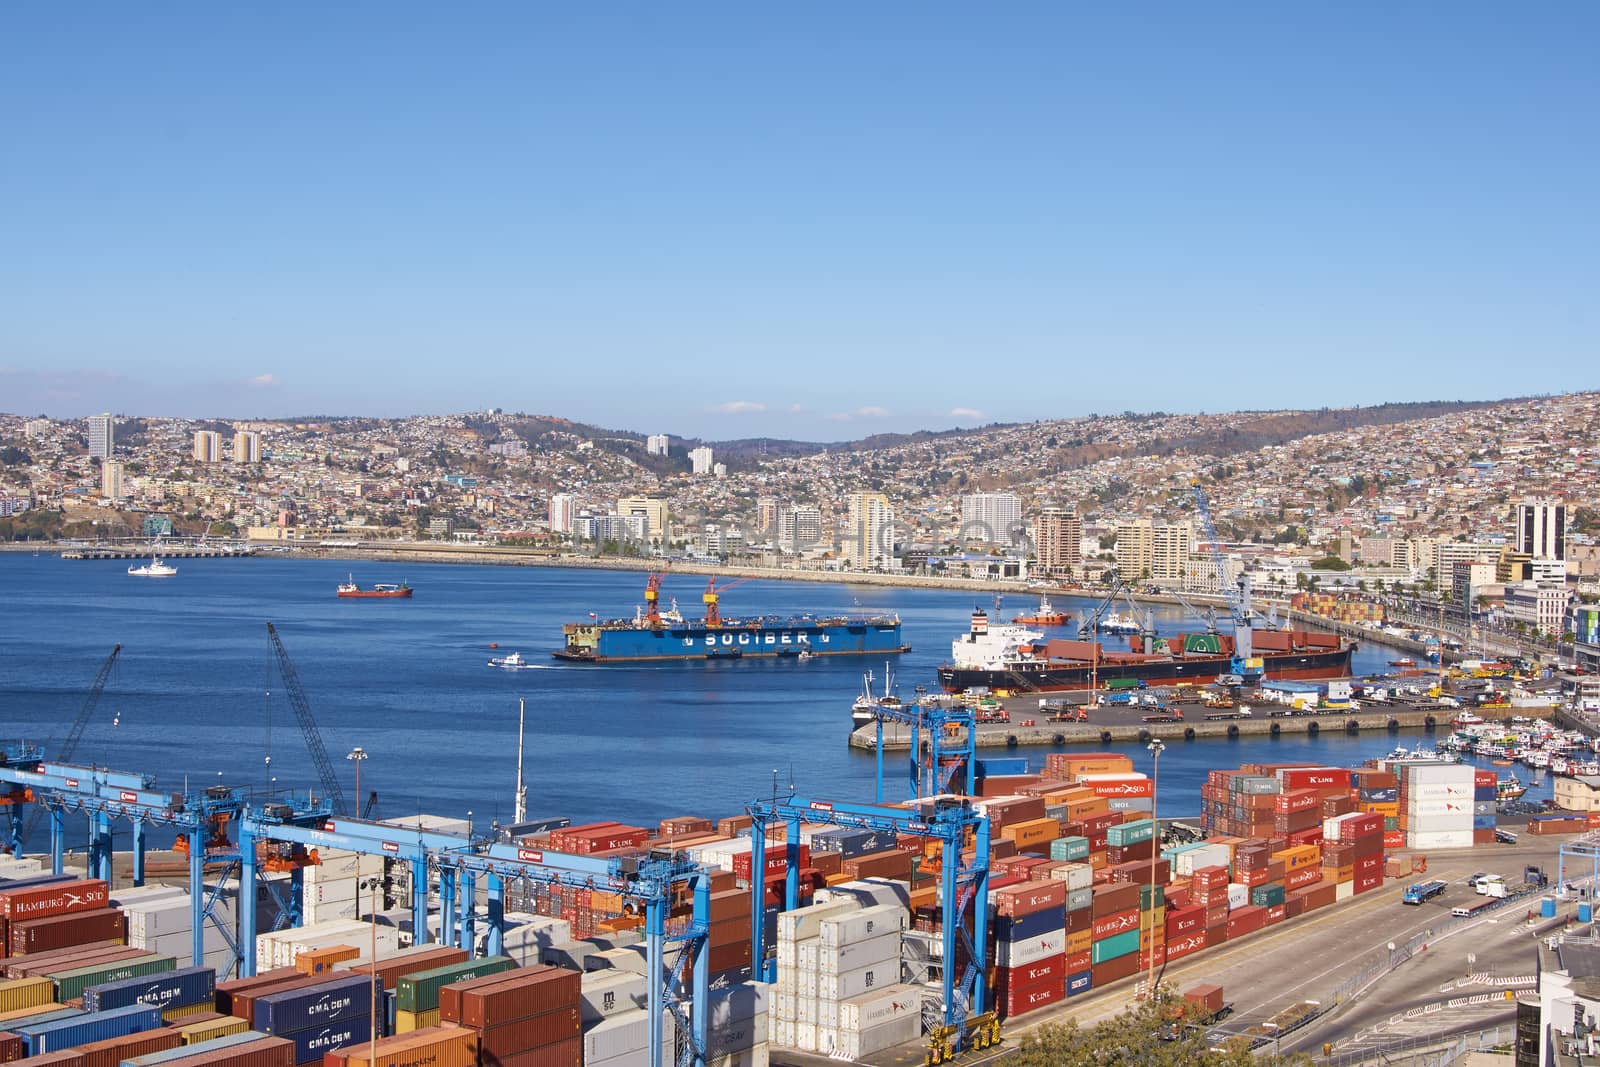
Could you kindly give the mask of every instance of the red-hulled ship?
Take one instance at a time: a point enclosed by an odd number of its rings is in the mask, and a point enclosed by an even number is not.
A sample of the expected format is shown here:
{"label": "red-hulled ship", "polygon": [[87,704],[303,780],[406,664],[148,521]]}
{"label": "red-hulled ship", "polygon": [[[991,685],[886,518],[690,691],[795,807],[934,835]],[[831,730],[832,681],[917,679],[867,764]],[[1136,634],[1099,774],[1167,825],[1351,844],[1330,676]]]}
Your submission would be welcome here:
{"label": "red-hulled ship", "polygon": [[414,592],[404,580],[398,584],[384,583],[377,583],[370,589],[363,589],[353,581],[353,576],[349,576],[346,583],[339,584],[336,595],[340,598],[380,598],[384,599],[403,598],[410,598]]}
{"label": "red-hulled ship", "polygon": [[1126,649],[1109,648],[1094,640],[1046,640],[1042,633],[1017,625],[990,626],[986,611],[974,611],[970,630],[952,643],[952,662],[937,669],[940,685],[947,692],[957,693],[979,688],[1024,692],[1081,690],[1119,680],[1138,680],[1150,685],[1214,682],[1220,678],[1298,680],[1348,677],[1356,643],[1334,634],[1290,630],[1248,629],[1248,644],[1241,651],[1234,635],[1207,632],[1164,637],[1131,636]]}

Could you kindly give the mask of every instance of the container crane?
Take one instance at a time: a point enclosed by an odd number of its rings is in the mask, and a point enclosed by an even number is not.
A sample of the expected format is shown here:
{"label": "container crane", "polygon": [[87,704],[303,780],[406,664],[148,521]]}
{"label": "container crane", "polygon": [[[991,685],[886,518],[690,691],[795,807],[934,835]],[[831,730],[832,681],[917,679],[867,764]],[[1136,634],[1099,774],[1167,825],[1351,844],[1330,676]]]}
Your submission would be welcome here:
{"label": "container crane", "polygon": [[1253,658],[1252,635],[1252,619],[1248,581],[1242,575],[1236,587],[1228,581],[1226,566],[1218,536],[1208,503],[1198,478],[1192,478],[1191,486],[1217,576],[1218,584],[1226,598],[1233,630],[1234,644],[1231,672],[1248,683],[1261,677],[1262,671],[1259,665],[1252,667],[1249,661]]}
{"label": "container crane", "polygon": [[[100,667],[92,683],[88,694],[59,749],[53,757],[57,762],[65,764],[70,762],[101,699],[122,647],[118,642]],[[18,848],[33,835],[45,810],[37,807],[30,814],[18,844]]]}
{"label": "container crane", "polygon": [[325,799],[331,804],[333,812],[338,815],[349,815],[335,771],[326,751],[317,725],[295,668],[273,624],[267,622],[267,631],[288,696],[320,778]]}
{"label": "container crane", "polygon": [[701,599],[705,605],[705,626],[709,629],[719,628],[722,622],[720,613],[719,602],[721,593],[727,590],[751,580],[750,578],[740,578],[726,584],[719,590],[717,586],[717,577],[713,575],[709,580],[706,590]]}
{"label": "container crane", "polygon": [[645,621],[647,626],[652,629],[660,629],[663,623],[659,605],[660,593],[660,587],[665,575],[664,571],[653,571],[648,575],[645,591]]}

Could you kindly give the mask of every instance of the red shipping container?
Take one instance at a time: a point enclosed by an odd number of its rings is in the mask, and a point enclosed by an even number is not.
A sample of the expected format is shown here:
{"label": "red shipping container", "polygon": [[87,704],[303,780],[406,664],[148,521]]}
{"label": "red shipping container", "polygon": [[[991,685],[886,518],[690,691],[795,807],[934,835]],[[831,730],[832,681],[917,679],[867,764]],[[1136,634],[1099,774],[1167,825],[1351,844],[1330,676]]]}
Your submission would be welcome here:
{"label": "red shipping container", "polygon": [[583,1042],[579,1036],[570,1040],[537,1048],[497,1055],[490,1053],[478,1053],[478,1067],[581,1067]]}
{"label": "red shipping container", "polygon": [[1059,954],[1028,965],[1011,968],[1001,967],[996,969],[994,986],[997,1004],[1018,1003],[1029,1003],[1028,998],[1039,991],[1053,989],[1064,990],[1066,974],[1065,955]]}
{"label": "red shipping container", "polygon": [[1140,914],[1137,907],[1094,920],[1091,935],[1093,941],[1099,941],[1132,930],[1140,929]]}
{"label": "red shipping container", "polygon": [[1261,929],[1265,925],[1266,908],[1254,906],[1247,906],[1230,912],[1227,924],[1227,936],[1230,940]]}
{"label": "red shipping container", "polygon": [[1113,982],[1130,977],[1138,971],[1140,965],[1136,954],[1130,953],[1092,966],[1092,987],[1098,991]]}
{"label": "red shipping container", "polygon": [[1323,839],[1323,830],[1320,824],[1309,829],[1290,833],[1287,838],[1288,847],[1296,847],[1308,844],[1322,845]]}
{"label": "red shipping container", "polygon": [[1358,857],[1354,864],[1354,873],[1357,878],[1377,872],[1381,874],[1383,858],[1381,852],[1369,856]]}
{"label": "red shipping container", "polygon": [[1178,935],[1204,929],[1206,922],[1206,908],[1198,906],[1176,909],[1169,906],[1165,918],[1166,931],[1169,940]]}
{"label": "red shipping container", "polygon": [[1488,770],[1479,769],[1475,769],[1474,776],[1474,784],[1475,788],[1496,788],[1498,784],[1498,776],[1496,772]]}
{"label": "red shipping container", "polygon": [[0,1032],[0,1063],[8,1063],[23,1058],[26,1054],[26,1048],[20,1037],[12,1033],[6,1032]]}
{"label": "red shipping container", "polygon": [[1350,772],[1344,769],[1322,768],[1311,768],[1280,771],[1278,777],[1286,790],[1349,788],[1350,782]]}
{"label": "red shipping container", "polygon": [[1268,925],[1283,921],[1286,917],[1286,905],[1281,904],[1270,906],[1266,908],[1266,913],[1265,924]]}
{"label": "red shipping container", "polygon": [[481,1063],[508,1055],[580,1039],[582,1034],[579,1007],[573,1006],[479,1030],[478,1049]]}
{"label": "red shipping container", "polygon": [[85,1044],[74,1049],[80,1057],[81,1067],[116,1067],[125,1060],[151,1053],[167,1051],[179,1047],[182,1036],[174,1029],[157,1029]]}
{"label": "red shipping container", "polygon": [[996,998],[997,1002],[1006,1017],[1014,1017],[1047,1007],[1065,998],[1065,982],[1061,981],[1053,984],[1022,993],[1008,991]]}
{"label": "red shipping container", "polygon": [[87,879],[6,890],[0,889],[0,917],[10,921],[47,918],[71,913],[104,909],[110,905],[107,883],[97,879]]}
{"label": "red shipping container", "polygon": [[1405,832],[1400,830],[1385,831],[1383,837],[1383,847],[1387,850],[1399,850],[1405,848]]}
{"label": "red shipping container", "polygon": [[1207,932],[1202,928],[1187,933],[1174,938],[1170,937],[1166,946],[1166,958],[1169,962],[1195,953],[1207,947]]}
{"label": "red shipping container", "polygon": [[52,917],[8,922],[8,937],[11,955],[21,955],[108,940],[124,940],[126,931],[126,918],[122,912],[113,910],[76,911]]}
{"label": "red shipping container", "polygon": [[990,891],[990,900],[999,915],[1012,918],[1019,918],[1050,909],[1064,907],[1067,897],[1067,882],[1058,880],[1047,882],[1029,882],[1018,885]]}
{"label": "red shipping container", "polygon": [[1148,798],[1152,796],[1153,783],[1150,779],[1140,776],[1101,776],[1094,780],[1079,783],[1092,790],[1098,797],[1115,798]]}
{"label": "red shipping container", "polygon": [[1065,955],[1065,973],[1069,975],[1079,973],[1092,967],[1092,952],[1087,951]]}
{"label": "red shipping container", "polygon": [[[551,966],[539,966],[493,975],[441,987],[439,1005],[442,1021],[457,1022],[475,1029],[490,1029],[535,1016],[578,1006],[581,978],[579,972]],[[746,925],[745,935],[748,940],[749,931]]]}
{"label": "red shipping container", "polygon": [[1285,888],[1290,891],[1314,884],[1322,880],[1322,873],[1320,867],[1312,866],[1288,873],[1285,879]]}
{"label": "red shipping container", "polygon": [[1276,813],[1287,814],[1318,811],[1320,807],[1320,794],[1314,790],[1294,790],[1296,791],[1276,795],[1274,809]]}
{"label": "red shipping container", "polygon": [[[765,875],[785,872],[787,868],[787,844],[767,848],[765,856]],[[733,870],[736,878],[747,883],[751,880],[752,854],[747,851],[733,855]],[[801,843],[798,847],[797,855],[798,859],[797,866],[805,867],[810,865],[810,847]]]}
{"label": "red shipping container", "polygon": [[1130,909],[1137,910],[1140,903],[1140,885],[1136,883],[1117,883],[1095,886],[1092,892],[1093,902],[1091,910],[1093,916],[1097,919]]}
{"label": "red shipping container", "polygon": [[1377,888],[1381,885],[1382,878],[1381,873],[1355,877],[1353,892],[1359,894]]}

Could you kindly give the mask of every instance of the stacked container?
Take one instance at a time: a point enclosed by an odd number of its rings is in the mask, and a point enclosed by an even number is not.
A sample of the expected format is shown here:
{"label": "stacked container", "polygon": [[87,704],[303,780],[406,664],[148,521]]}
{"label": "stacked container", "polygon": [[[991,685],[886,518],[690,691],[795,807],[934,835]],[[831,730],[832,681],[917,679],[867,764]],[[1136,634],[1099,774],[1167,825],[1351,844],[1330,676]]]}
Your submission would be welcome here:
{"label": "stacked container", "polygon": [[907,924],[907,913],[897,905],[876,905],[863,909],[857,899],[844,896],[780,914],[777,923],[778,981],[768,1019],[771,1043],[808,1052],[830,1052],[853,1045],[861,1049],[860,1055],[910,1039],[920,1032],[920,1012],[910,1012],[915,1027],[907,1037],[898,1037],[909,1025],[899,1021],[905,1012],[841,1006],[869,994],[885,994],[893,1004],[896,996],[920,1001],[920,994],[910,989],[896,989],[901,979],[901,938]]}
{"label": "stacked container", "polygon": [[[191,898],[184,888],[164,886],[148,886],[113,892],[112,901],[127,917],[127,944],[154,953],[188,959],[193,952]],[[203,936],[203,964],[217,970],[225,970],[233,960],[233,952],[221,930],[214,924],[208,924]],[[236,893],[229,891],[214,895],[213,912],[224,925],[232,926],[236,915]]]}
{"label": "stacked container", "polygon": [[364,975],[342,976],[321,976],[320,983],[267,994],[256,999],[253,1006],[254,1031],[294,1042],[296,1065],[320,1061],[326,1053],[372,1039],[374,1023],[371,977]]}
{"label": "stacked container", "polygon": [[1405,833],[1408,847],[1420,851],[1472,847],[1473,841],[1476,769],[1468,764],[1420,764],[1402,764],[1399,789],[1399,826]]}
{"label": "stacked container", "polygon": [[376,1059],[371,1056],[372,1046],[367,1043],[356,1043],[325,1055],[323,1059],[324,1067],[477,1067],[475,1047],[477,1036],[472,1030],[456,1027],[433,1027],[378,1040],[375,1044]]}
{"label": "stacked container", "polygon": [[82,1004],[87,1011],[99,1011],[141,1003],[161,1008],[163,1020],[167,1022],[201,1011],[211,1011],[215,1001],[215,972],[208,966],[177,969],[146,977],[139,977],[90,986],[82,991]]}
{"label": "stacked container", "polygon": [[0,920],[3,924],[7,954],[13,956],[53,951],[74,946],[108,942],[125,942],[126,927],[123,915],[110,907],[107,885],[101,880],[83,879],[58,881],[29,881],[17,886],[0,887]]}
{"label": "stacked container", "polygon": [[1494,844],[1498,797],[1498,775],[1492,770],[1475,770],[1474,780],[1473,829],[1473,845]]}
{"label": "stacked container", "polygon": [[503,972],[441,987],[439,999],[440,1021],[473,1030],[478,1067],[580,1067],[583,1049],[580,1004],[581,977],[577,972],[553,967],[542,966]]}
{"label": "stacked container", "polygon": [[[306,924],[315,924],[333,920],[358,918],[362,908],[371,906],[370,890],[363,891],[359,888],[361,881],[384,874],[384,857],[331,849],[319,851],[319,863],[303,869],[303,913]],[[382,892],[378,894],[381,907]]]}
{"label": "stacked container", "polygon": [[1383,875],[1383,817],[1373,813],[1350,813],[1327,819],[1324,824],[1323,869],[1324,880],[1335,884],[1335,898],[1339,900],[1380,887]]}
{"label": "stacked container", "polygon": [[1066,935],[1068,881],[1054,880],[1046,882],[1028,882],[991,891],[989,901],[994,914],[992,922],[995,938],[994,1004],[1001,1017],[1013,1017],[1054,1004],[1065,996],[1067,968]]}
{"label": "stacked container", "polygon": [[506,956],[493,956],[464,961],[427,970],[414,972],[399,978],[395,986],[396,1034],[434,1027],[440,1022],[440,993],[445,986],[507,971],[514,965]]}

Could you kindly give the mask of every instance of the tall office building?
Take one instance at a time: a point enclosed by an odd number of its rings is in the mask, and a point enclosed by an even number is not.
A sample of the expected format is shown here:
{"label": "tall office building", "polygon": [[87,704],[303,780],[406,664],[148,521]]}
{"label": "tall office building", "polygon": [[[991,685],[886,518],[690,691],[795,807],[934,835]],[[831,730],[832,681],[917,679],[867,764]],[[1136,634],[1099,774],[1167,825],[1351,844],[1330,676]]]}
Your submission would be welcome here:
{"label": "tall office building", "polygon": [[89,443],[89,453],[92,458],[103,459],[110,458],[114,450],[114,418],[110,413],[98,414],[87,419]]}
{"label": "tall office building", "polygon": [[668,506],[666,501],[653,498],[632,497],[619,499],[616,506],[616,514],[622,516],[643,515],[646,521],[644,537],[661,538],[666,536],[668,524]]}
{"label": "tall office building", "polygon": [[233,461],[237,464],[254,464],[260,461],[260,434],[253,431],[236,431],[233,438]]}
{"label": "tall office building", "polygon": [[1528,500],[1518,503],[1516,513],[1516,550],[1535,559],[1565,560],[1565,504],[1548,501]]}
{"label": "tall office building", "polygon": [[669,453],[669,437],[665,434],[656,434],[647,436],[647,453],[651,455],[659,455],[664,456]]}
{"label": "tall office building", "polygon": [[708,446],[702,445],[690,451],[689,455],[692,466],[692,470],[695,475],[703,475],[711,473],[713,466],[713,450]]}
{"label": "tall office building", "polygon": [[101,495],[104,499],[115,500],[123,499],[126,495],[125,474],[124,464],[120,461],[112,459],[103,459],[102,463],[101,478]]}
{"label": "tall office building", "polygon": [[893,510],[886,495],[880,492],[858,491],[848,495],[848,528],[843,539],[846,557],[853,566],[859,569],[896,569],[894,550]]}
{"label": "tall office building", "polygon": [[206,463],[218,463],[221,459],[221,434],[215,431],[202,430],[195,433],[193,443],[193,457],[197,462]]}
{"label": "tall office building", "polygon": [[550,496],[548,519],[551,532],[564,534],[573,532],[575,508],[575,499],[571,494],[557,493]]}
{"label": "tall office building", "polygon": [[1078,515],[1055,505],[1044,505],[1035,524],[1035,546],[1038,566],[1046,573],[1064,573],[1077,567],[1082,561],[1082,543],[1083,533],[1082,520]]}
{"label": "tall office building", "polygon": [[1021,500],[1013,493],[977,493],[963,496],[961,502],[962,526],[962,540],[999,545],[1015,543],[1021,531]]}

